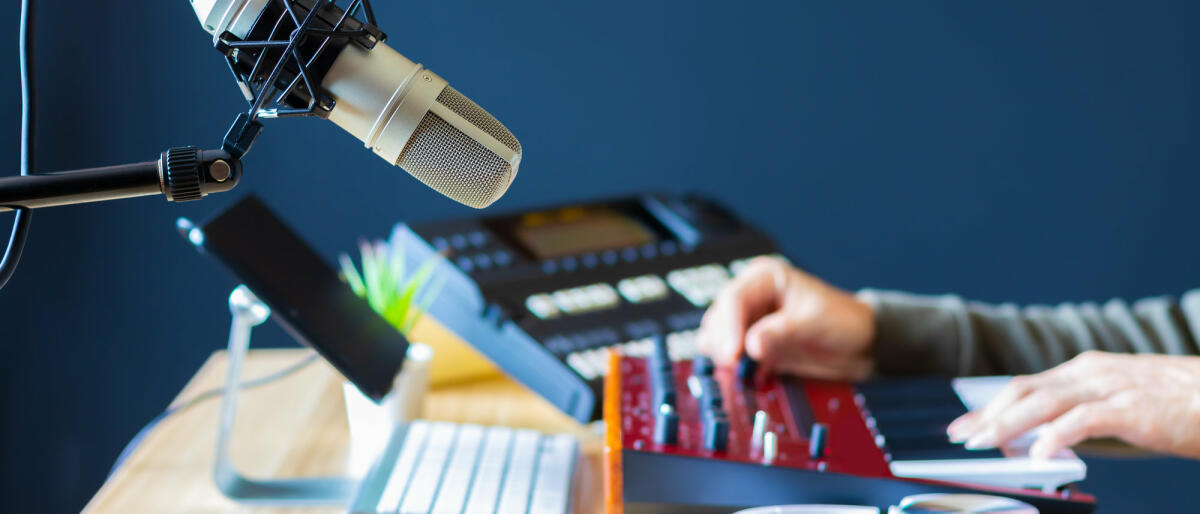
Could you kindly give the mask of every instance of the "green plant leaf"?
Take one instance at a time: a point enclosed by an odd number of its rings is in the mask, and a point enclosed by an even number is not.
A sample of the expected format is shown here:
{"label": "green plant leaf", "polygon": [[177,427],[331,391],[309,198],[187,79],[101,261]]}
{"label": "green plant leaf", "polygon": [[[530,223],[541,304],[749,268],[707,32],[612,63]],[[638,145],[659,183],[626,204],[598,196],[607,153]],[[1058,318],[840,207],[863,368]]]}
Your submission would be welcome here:
{"label": "green plant leaf", "polygon": [[371,307],[399,331],[407,336],[446,282],[440,278],[434,280],[433,272],[437,263],[445,258],[437,255],[422,263],[411,276],[407,276],[407,264],[403,245],[392,241],[370,241],[363,239],[358,242],[361,258],[361,275],[352,260],[347,254],[341,254],[338,259],[342,270],[341,274],[358,296],[366,298]]}
{"label": "green plant leaf", "polygon": [[345,253],[340,253],[338,259],[341,269],[341,277],[348,283],[355,295],[365,298],[367,294],[366,287],[361,276],[358,272],[350,256]]}
{"label": "green plant leaf", "polygon": [[359,242],[362,261],[362,265],[365,285],[368,293],[367,298],[373,309],[380,313],[386,310],[386,302],[379,282],[380,272],[373,247],[369,242],[364,239]]}
{"label": "green plant leaf", "polygon": [[381,240],[373,243],[373,252],[379,272],[379,281],[378,288],[383,304],[386,305],[390,303],[395,294],[394,291],[400,277],[396,277],[390,259],[390,252]]}
{"label": "green plant leaf", "polygon": [[389,242],[386,246],[388,250],[389,260],[389,268],[394,281],[391,291],[392,296],[399,294],[399,288],[406,276],[406,266],[404,249],[402,245],[394,244]]}

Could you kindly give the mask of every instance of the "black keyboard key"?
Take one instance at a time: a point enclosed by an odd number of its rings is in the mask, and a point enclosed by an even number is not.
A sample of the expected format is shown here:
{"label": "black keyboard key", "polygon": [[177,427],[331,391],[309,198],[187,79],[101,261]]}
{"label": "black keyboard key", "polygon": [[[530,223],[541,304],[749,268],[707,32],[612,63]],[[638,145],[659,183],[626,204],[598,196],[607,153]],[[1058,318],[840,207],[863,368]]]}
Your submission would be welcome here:
{"label": "black keyboard key", "polygon": [[741,382],[747,384],[751,383],[754,379],[757,372],[757,362],[751,358],[748,354],[743,353],[738,363],[736,371],[738,377]]}
{"label": "black keyboard key", "polygon": [[967,450],[961,445],[948,444],[937,448],[911,448],[893,452],[890,447],[887,448],[892,457],[892,461],[931,460],[952,460],[994,458],[1002,458],[1003,454],[998,450]]}

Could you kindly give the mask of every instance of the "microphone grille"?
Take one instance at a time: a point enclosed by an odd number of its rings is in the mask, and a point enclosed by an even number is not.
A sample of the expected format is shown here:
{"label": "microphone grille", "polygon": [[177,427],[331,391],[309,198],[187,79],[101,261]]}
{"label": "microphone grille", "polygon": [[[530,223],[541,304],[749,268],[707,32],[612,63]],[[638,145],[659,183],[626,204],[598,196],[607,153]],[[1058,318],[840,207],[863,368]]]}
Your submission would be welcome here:
{"label": "microphone grille", "polygon": [[517,151],[521,151],[521,145],[512,133],[494,117],[452,87],[446,86],[435,101],[444,105],[476,126],[501,142],[510,149]]}
{"label": "microphone grille", "polygon": [[522,146],[512,133],[494,117],[457,91],[447,85],[435,100],[514,152],[517,156],[511,163],[480,142],[431,111],[427,112],[413,133],[396,163],[416,178],[435,190],[456,201],[475,208],[485,208],[504,194],[516,175]]}

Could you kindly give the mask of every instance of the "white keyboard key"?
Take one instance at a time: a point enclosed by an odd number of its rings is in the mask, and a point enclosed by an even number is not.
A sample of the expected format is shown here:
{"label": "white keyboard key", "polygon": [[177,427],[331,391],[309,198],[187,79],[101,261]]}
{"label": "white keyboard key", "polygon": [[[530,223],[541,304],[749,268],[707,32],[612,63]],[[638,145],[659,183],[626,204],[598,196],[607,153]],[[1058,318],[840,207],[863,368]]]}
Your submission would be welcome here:
{"label": "white keyboard key", "polygon": [[528,297],[525,304],[528,310],[537,317],[543,320],[555,318],[559,316],[560,312],[551,296],[547,294],[536,294]]}
{"label": "white keyboard key", "polygon": [[677,291],[696,307],[707,307],[709,299],[705,296],[703,292],[696,288],[677,288]]}
{"label": "white keyboard key", "polygon": [[668,350],[669,358],[674,362],[681,361],[685,359],[684,353],[679,348],[678,344],[672,344],[668,340]]}
{"label": "white keyboard key", "polygon": [[624,356],[635,357],[640,357],[637,352],[637,349],[633,341],[628,341],[620,344],[615,347]]}
{"label": "white keyboard key", "polygon": [[584,307],[578,304],[576,295],[571,292],[573,290],[561,290],[552,293],[552,300],[559,310],[566,314],[574,314],[582,310]]}
{"label": "white keyboard key", "polygon": [[588,359],[584,358],[582,354],[577,352],[568,355],[566,362],[579,374],[586,380],[591,380],[599,374],[597,370],[594,369]]}
{"label": "white keyboard key", "polygon": [[683,359],[682,344],[678,333],[669,333],[666,337],[666,342],[670,356],[673,361],[678,361]]}
{"label": "white keyboard key", "polygon": [[654,351],[654,344],[652,340],[648,339],[641,339],[631,343],[633,354],[638,357],[648,358]]}
{"label": "white keyboard key", "polygon": [[655,275],[645,275],[623,279],[619,282],[617,288],[621,294],[628,301],[635,304],[646,303],[660,300],[666,297],[668,293],[668,288],[666,284],[662,279]]}
{"label": "white keyboard key", "polygon": [[644,298],[648,301],[654,301],[662,299],[666,297],[668,293],[668,288],[666,284],[662,279],[655,275],[647,275],[636,279],[639,285]]}
{"label": "white keyboard key", "polygon": [[631,357],[638,357],[638,356],[632,342],[625,342],[627,343],[622,343],[610,348],[618,351],[621,355]]}
{"label": "white keyboard key", "polygon": [[733,260],[729,265],[730,270],[733,275],[737,276],[742,272],[752,259],[753,258],[746,258],[742,259]]}
{"label": "white keyboard key", "polygon": [[527,512],[541,434],[531,430],[518,430],[515,435],[512,454],[496,511],[497,514],[523,514]]}
{"label": "white keyboard key", "polygon": [[430,424],[429,434],[424,451],[414,473],[400,509],[401,514],[424,514],[430,511],[455,438],[458,425],[446,422],[434,422]]}
{"label": "white keyboard key", "polygon": [[578,443],[573,437],[566,435],[547,436],[543,439],[536,479],[535,477],[528,513],[533,514],[562,514],[568,511],[570,504],[571,479],[573,475],[578,449]]}
{"label": "white keyboard key", "polygon": [[698,355],[698,349],[695,330],[690,330],[686,331],[668,334],[666,340],[669,352],[673,361],[688,360]]}
{"label": "white keyboard key", "polygon": [[635,278],[627,278],[618,282],[618,289],[622,296],[629,302],[635,304],[642,303],[643,297],[642,288]]}
{"label": "white keyboard key", "polygon": [[601,283],[586,287],[591,303],[590,305],[592,310],[601,310],[613,308],[617,306],[619,302],[619,296],[612,286],[604,283]]}
{"label": "white keyboard key", "polygon": [[584,287],[578,287],[567,290],[567,294],[571,296],[572,300],[575,304],[577,313],[587,312],[595,309],[594,300],[588,288]]}
{"label": "white keyboard key", "polygon": [[606,376],[609,368],[608,357],[608,353],[607,349],[601,348],[597,349],[589,350],[583,353],[583,356],[598,376],[602,377]]}
{"label": "white keyboard key", "polygon": [[686,356],[685,358],[690,359],[698,355],[699,355],[699,350],[697,338],[698,334],[697,330],[684,331],[682,339],[681,337],[683,351]]}
{"label": "white keyboard key", "polygon": [[736,276],[746,269],[749,263],[755,259],[761,257],[770,257],[779,259],[785,262],[789,262],[787,258],[782,255],[777,253],[749,257],[735,260],[730,263],[729,266],[731,273]]}
{"label": "white keyboard key", "polygon": [[507,427],[496,426],[488,429],[485,438],[483,449],[475,476],[472,482],[470,494],[464,514],[491,514],[496,511],[497,503],[509,455],[509,451],[513,438],[513,430]]}
{"label": "white keyboard key", "polygon": [[686,287],[689,282],[687,278],[690,271],[690,269],[684,269],[682,270],[677,270],[669,272],[666,276],[669,285],[677,290]]}
{"label": "white keyboard key", "polygon": [[376,508],[377,512],[396,512],[399,508],[413,471],[424,448],[429,426],[425,421],[414,421],[408,426],[403,445],[395,466],[388,478]]}
{"label": "white keyboard key", "polygon": [[471,479],[477,464],[484,435],[484,427],[477,425],[464,424],[459,426],[458,435],[450,461],[441,483],[433,510],[434,514],[460,514],[463,510],[466,503],[468,491],[471,484]]}
{"label": "white keyboard key", "polygon": [[729,280],[729,272],[725,267],[719,264],[710,264],[701,266],[672,271],[667,276],[667,283],[696,307],[704,307],[710,304],[717,293]]}

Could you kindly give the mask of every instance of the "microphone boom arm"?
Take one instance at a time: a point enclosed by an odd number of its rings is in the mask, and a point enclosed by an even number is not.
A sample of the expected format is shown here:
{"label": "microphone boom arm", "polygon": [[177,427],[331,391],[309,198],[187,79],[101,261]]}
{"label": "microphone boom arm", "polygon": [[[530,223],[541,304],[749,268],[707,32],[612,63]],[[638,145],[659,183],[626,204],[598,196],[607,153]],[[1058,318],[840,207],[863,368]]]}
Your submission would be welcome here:
{"label": "microphone boom arm", "polygon": [[178,202],[198,200],[209,194],[227,191],[236,186],[243,174],[240,160],[224,149],[203,151],[195,147],[177,147],[163,152],[158,160],[106,167],[0,178],[0,212],[9,211],[18,206],[31,209],[164,194],[169,201]]}
{"label": "microphone boom arm", "polygon": [[223,140],[221,150],[200,151],[194,147],[173,148],[163,153],[158,160],[98,168],[0,178],[0,213],[23,207],[30,209],[163,194],[173,202],[198,200],[210,193],[228,191],[241,179],[241,159],[249,150],[263,129],[261,118],[317,116],[327,118],[335,103],[318,87],[336,52],[349,43],[369,50],[387,37],[376,26],[370,0],[268,0],[266,8],[274,22],[268,25],[271,30],[242,40],[227,31],[214,38],[214,47],[225,56],[230,69],[246,96],[251,108],[239,114]]}

